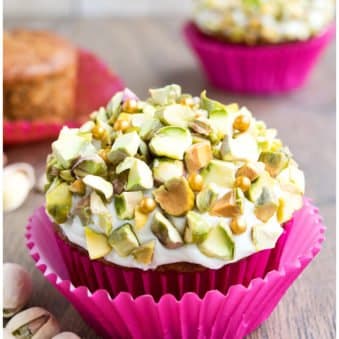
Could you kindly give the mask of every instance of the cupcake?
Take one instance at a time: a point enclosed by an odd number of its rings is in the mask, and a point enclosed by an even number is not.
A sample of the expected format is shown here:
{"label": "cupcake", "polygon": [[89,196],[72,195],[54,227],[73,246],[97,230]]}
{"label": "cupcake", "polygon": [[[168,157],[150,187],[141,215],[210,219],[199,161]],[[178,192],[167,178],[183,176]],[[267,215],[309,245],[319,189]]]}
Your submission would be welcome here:
{"label": "cupcake", "polygon": [[198,97],[182,94],[179,85],[170,85],[151,90],[149,99],[141,101],[129,90],[117,93],[108,104],[90,115],[90,120],[77,129],[63,128],[57,140],[52,143],[52,152],[47,158],[46,211],[53,224],[55,235],[73,284],[87,286],[92,292],[103,287],[113,296],[125,290],[136,296],[149,293],[156,299],[168,292],[180,298],[185,292],[195,292],[201,296],[213,289],[226,293],[229,286],[236,282],[246,285],[254,278],[264,276],[271,266],[279,264],[279,256],[286,232],[284,225],[303,204],[304,176],[289,151],[276,136],[276,130],[267,128],[264,122],[256,120],[248,109],[233,103],[226,105],[208,98],[205,91]]}
{"label": "cupcake", "polygon": [[17,120],[55,122],[62,122],[71,117],[74,111],[76,82],[77,56],[76,48],[63,39],[51,33],[44,31],[12,30],[4,33],[3,42],[4,53],[3,76],[4,119],[10,121]]}
{"label": "cupcake", "polygon": [[197,55],[210,81],[215,85],[224,89],[242,92],[265,93],[272,93],[290,90],[301,86],[321,52],[330,40],[334,33],[334,28],[335,0],[329,0],[264,1],[226,0],[219,1],[203,0],[197,0],[193,17],[193,22],[186,25],[185,34],[189,44]]}

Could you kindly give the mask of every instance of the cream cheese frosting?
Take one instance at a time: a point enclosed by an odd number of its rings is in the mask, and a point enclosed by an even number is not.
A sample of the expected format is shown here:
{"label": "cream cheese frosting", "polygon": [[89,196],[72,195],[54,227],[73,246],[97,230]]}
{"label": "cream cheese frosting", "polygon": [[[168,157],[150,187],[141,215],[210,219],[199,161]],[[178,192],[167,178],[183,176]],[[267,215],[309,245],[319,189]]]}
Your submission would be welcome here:
{"label": "cream cheese frosting", "polygon": [[333,19],[335,14],[335,0],[295,0],[289,1],[275,0],[271,1],[259,0],[197,0],[193,18],[195,23],[203,32],[238,43],[243,43],[254,44],[259,42],[274,43],[289,41],[306,40],[322,31]]}
{"label": "cream cheese frosting", "polygon": [[142,102],[129,90],[117,93],[105,108],[101,108],[92,114],[90,120],[78,129],[64,128],[52,146],[52,151],[47,160],[46,211],[54,223],[58,224],[69,241],[87,250],[91,259],[104,259],[119,266],[139,268],[143,270],[154,269],[162,265],[185,262],[213,269],[217,269],[264,249],[273,248],[283,231],[283,223],[291,218],[293,212],[301,207],[304,188],[304,177],[289,151],[276,136],[276,130],[268,129],[262,121],[257,121],[248,109],[234,104],[224,105],[207,97],[204,91],[199,98],[181,92],[179,85],[170,85],[163,88],[150,90],[150,98]]}

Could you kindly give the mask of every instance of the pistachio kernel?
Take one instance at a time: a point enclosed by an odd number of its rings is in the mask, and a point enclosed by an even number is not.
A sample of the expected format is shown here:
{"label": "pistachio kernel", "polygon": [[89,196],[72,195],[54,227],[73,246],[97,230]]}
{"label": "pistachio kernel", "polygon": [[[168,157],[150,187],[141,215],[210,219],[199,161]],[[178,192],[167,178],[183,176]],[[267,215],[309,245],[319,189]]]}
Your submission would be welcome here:
{"label": "pistachio kernel", "polygon": [[250,117],[249,117],[245,115],[241,115],[237,116],[233,123],[233,128],[239,131],[239,132],[243,132],[247,131],[250,125]]}
{"label": "pistachio kernel", "polygon": [[122,108],[122,109],[124,112],[131,113],[137,113],[139,111],[138,102],[134,99],[128,99],[123,103]]}
{"label": "pistachio kernel", "polygon": [[82,180],[78,179],[77,178],[69,187],[69,189],[72,193],[76,193],[81,195],[85,194],[86,190],[86,187]]}
{"label": "pistachio kernel", "polygon": [[203,178],[200,174],[196,173],[193,173],[189,175],[188,180],[190,186],[192,190],[198,192],[202,190],[203,186]]}
{"label": "pistachio kernel", "polygon": [[232,231],[233,234],[238,235],[244,233],[246,230],[247,226],[243,217],[242,216],[238,216],[231,219],[230,227]]}
{"label": "pistachio kernel", "polygon": [[235,187],[241,188],[240,189],[244,192],[245,192],[249,189],[251,185],[251,181],[248,177],[244,176],[238,176],[235,181]]}
{"label": "pistachio kernel", "polygon": [[114,124],[114,129],[117,131],[121,131],[123,132],[127,130],[130,126],[130,125],[129,121],[120,119],[118,119]]}
{"label": "pistachio kernel", "polygon": [[140,202],[139,208],[141,212],[146,214],[150,213],[156,208],[156,204],[155,200],[149,197],[144,197]]}
{"label": "pistachio kernel", "polygon": [[94,138],[99,140],[103,139],[106,133],[104,128],[96,125],[92,130],[92,134]]}

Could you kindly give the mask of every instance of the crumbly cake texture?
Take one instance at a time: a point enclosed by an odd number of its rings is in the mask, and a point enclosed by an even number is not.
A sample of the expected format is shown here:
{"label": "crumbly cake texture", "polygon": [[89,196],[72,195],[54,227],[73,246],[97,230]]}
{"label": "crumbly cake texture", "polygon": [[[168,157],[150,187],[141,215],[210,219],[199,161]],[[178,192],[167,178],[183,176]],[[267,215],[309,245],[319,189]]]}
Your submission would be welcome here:
{"label": "crumbly cake texture", "polygon": [[65,40],[49,32],[41,31],[13,30],[13,31],[4,32],[3,40],[4,56],[3,73],[4,117],[9,120],[32,120],[55,121],[63,121],[72,115],[74,108],[77,59],[77,52],[75,47]]}
{"label": "crumbly cake texture", "polygon": [[90,259],[101,259],[120,266],[147,269],[155,269],[167,265],[188,263],[214,269],[239,260],[258,251],[274,247],[283,230],[283,223],[290,219],[294,211],[301,207],[305,184],[303,172],[299,169],[290,152],[276,136],[276,130],[267,128],[264,122],[256,120],[248,109],[234,103],[225,105],[209,98],[204,90],[198,98],[182,93],[180,86],[174,84],[150,90],[150,97],[142,102],[128,89],[117,93],[106,106],[92,113],[89,120],[78,129],[63,128],[57,140],[52,143],[52,152],[47,158],[46,210],[51,219],[70,242],[88,251]]}
{"label": "crumbly cake texture", "polygon": [[292,0],[290,1],[278,0],[267,1],[263,0],[197,0],[194,13],[193,19],[200,30],[219,39],[237,43],[245,43],[250,45],[254,44],[267,43],[271,44],[292,41],[299,41],[306,40],[319,33],[333,20],[335,13],[335,0]]}

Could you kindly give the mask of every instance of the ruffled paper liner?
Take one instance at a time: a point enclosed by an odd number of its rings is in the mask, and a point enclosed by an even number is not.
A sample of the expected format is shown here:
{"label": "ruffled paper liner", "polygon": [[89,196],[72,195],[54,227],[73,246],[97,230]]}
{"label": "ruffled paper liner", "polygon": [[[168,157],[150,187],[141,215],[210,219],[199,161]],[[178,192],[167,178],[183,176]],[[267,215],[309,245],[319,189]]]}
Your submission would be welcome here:
{"label": "ruffled paper liner", "polygon": [[[287,224],[284,245],[279,252],[280,262],[275,264],[261,276],[251,280],[247,286],[237,283],[229,287],[225,294],[211,288],[202,298],[195,291],[184,293],[180,299],[176,299],[172,294],[163,294],[158,302],[150,293],[134,298],[129,292],[121,292],[113,298],[107,290],[101,289],[91,292],[87,285],[76,286],[70,280],[70,276],[62,254],[56,241],[54,231],[42,207],[37,209],[29,221],[26,235],[28,248],[38,268],[49,282],[57,288],[73,305],[79,312],[86,322],[96,330],[98,334],[105,338],[222,338],[236,339],[244,337],[260,325],[271,313],[291,284],[320,250],[324,237],[325,228],[317,209],[311,204],[309,200],[305,199],[303,208],[295,213],[293,220]],[[236,274],[233,270],[232,281],[243,280],[242,278],[236,279]],[[212,284],[210,280],[201,281],[201,285],[206,284]],[[239,277],[249,274],[238,270]],[[262,266],[259,261],[251,264]],[[94,274],[92,270],[83,274]],[[258,269],[250,267],[246,267],[247,270]],[[269,267],[267,263],[263,265]]]}
{"label": "ruffled paper liner", "polygon": [[261,45],[249,46],[241,44],[235,44],[219,41],[200,32],[193,23],[189,22],[184,26],[183,33],[188,43],[198,58],[207,77],[212,84],[224,90],[249,93],[263,93],[270,94],[288,91],[298,88],[304,84],[312,69],[322,52],[335,35],[335,24],[330,25],[323,32],[312,38],[306,41],[266,45]]}
{"label": "ruffled paper liner", "polygon": [[29,121],[20,120],[12,121],[4,121],[3,126],[4,144],[17,144],[42,140],[56,137],[59,133],[60,129],[65,125],[69,127],[79,127],[83,122],[87,120],[90,113],[101,106],[105,106],[111,97],[118,91],[124,88],[122,80],[109,69],[107,65],[91,52],[79,48],[78,53],[78,61],[77,82],[75,104],[75,115],[72,121],[59,122]]}

